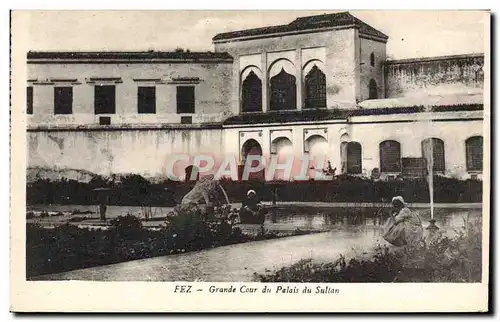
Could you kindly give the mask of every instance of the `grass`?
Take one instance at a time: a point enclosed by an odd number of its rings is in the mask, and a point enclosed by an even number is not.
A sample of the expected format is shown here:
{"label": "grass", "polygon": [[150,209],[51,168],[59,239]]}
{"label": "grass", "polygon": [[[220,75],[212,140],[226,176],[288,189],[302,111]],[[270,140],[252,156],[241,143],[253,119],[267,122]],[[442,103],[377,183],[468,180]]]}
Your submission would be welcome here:
{"label": "grass", "polygon": [[348,262],[344,256],[340,256],[335,262],[327,263],[315,263],[309,259],[302,260],[290,266],[265,274],[254,273],[254,280],[262,282],[412,282],[481,282],[482,254],[482,249],[481,245],[482,237],[480,226],[470,224],[466,222],[463,228],[455,232],[454,237],[449,237],[438,234],[427,240],[417,247],[411,248],[404,247],[395,250],[382,246],[377,246],[373,255],[367,259],[352,258]]}

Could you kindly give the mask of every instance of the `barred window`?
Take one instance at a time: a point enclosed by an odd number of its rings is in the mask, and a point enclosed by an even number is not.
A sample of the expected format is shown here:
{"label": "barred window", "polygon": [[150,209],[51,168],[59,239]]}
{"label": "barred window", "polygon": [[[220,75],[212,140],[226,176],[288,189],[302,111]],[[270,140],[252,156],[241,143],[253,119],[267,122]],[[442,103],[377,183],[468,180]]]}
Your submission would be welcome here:
{"label": "barred window", "polygon": [[270,89],[271,94],[270,105],[270,110],[278,111],[281,110],[289,110],[296,109],[296,80],[295,76],[289,74],[283,69],[275,76],[271,78],[270,83]]}
{"label": "barred window", "polygon": [[483,136],[474,136],[466,140],[466,166],[468,171],[483,171]]}
{"label": "barred window", "polygon": [[362,173],[362,148],[360,143],[356,142],[341,142],[341,147],[342,173],[351,174],[358,174]]}
{"label": "barred window", "polygon": [[54,114],[72,114],[73,94],[73,87],[54,87]]}
{"label": "barred window", "polygon": [[95,114],[114,114],[116,110],[115,101],[116,100],[115,95],[115,85],[104,85],[100,86],[94,86],[94,104]]}
{"label": "barred window", "polygon": [[155,114],[156,112],[156,88],[153,86],[150,86],[146,87],[138,87],[138,113],[141,114]]}
{"label": "barred window", "polygon": [[177,96],[176,94],[177,102],[177,113],[181,114],[182,113],[195,113],[195,90],[194,86],[178,86],[177,89]]}
{"label": "barred window", "polygon": [[307,109],[326,108],[326,77],[324,73],[315,65],[314,65],[305,78],[305,108]]}
{"label": "barred window", "polygon": [[379,147],[380,157],[380,168],[382,172],[401,172],[401,147],[399,142],[391,140],[387,140],[380,143]]}
{"label": "barred window", "polygon": [[255,112],[262,111],[262,82],[258,76],[252,71],[250,72],[243,82],[242,85],[242,112]]}
{"label": "barred window", "polygon": [[429,138],[422,141],[421,146],[422,144],[422,157],[426,160],[428,165],[432,165],[432,170],[435,171],[441,172],[445,171],[445,156],[444,143],[441,139],[435,138]]}

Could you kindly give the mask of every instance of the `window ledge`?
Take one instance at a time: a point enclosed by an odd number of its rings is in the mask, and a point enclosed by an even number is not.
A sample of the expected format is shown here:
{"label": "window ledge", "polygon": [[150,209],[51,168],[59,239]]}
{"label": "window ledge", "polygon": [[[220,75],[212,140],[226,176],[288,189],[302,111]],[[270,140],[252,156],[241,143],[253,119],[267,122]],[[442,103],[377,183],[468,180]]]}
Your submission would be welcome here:
{"label": "window ledge", "polygon": [[246,112],[244,111],[240,111],[240,114],[250,115],[254,114],[258,114],[265,113],[262,110],[260,111],[250,111]]}

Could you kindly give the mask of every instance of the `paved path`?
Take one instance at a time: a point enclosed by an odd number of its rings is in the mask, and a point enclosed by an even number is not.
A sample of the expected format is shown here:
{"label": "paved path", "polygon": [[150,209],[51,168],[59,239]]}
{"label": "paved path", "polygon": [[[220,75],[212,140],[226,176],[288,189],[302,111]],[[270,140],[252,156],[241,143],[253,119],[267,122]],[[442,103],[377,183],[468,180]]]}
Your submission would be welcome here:
{"label": "paved path", "polygon": [[37,277],[36,280],[83,280],[106,281],[191,281],[200,280],[208,282],[239,282],[252,281],[254,272],[265,273],[272,269],[290,265],[302,259],[310,258],[317,261],[335,261],[341,254],[347,257],[366,255],[378,242],[385,243],[380,237],[380,228],[374,227],[356,227],[352,229],[333,230],[328,232],[232,245],[183,254],[158,257],[78,270],[62,273]]}

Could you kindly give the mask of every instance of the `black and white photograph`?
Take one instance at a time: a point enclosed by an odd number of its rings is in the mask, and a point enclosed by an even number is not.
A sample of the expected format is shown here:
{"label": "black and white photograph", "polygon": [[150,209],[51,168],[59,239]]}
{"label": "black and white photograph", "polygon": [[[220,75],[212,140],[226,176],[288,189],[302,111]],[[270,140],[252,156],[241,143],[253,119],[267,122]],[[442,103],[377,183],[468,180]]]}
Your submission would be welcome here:
{"label": "black and white photograph", "polygon": [[200,283],[205,293],[256,293],[272,285],[272,292],[279,294],[309,292],[339,297],[347,283],[394,284],[411,283],[488,284],[489,196],[490,190],[489,11],[355,11],[53,11],[12,11],[12,19],[23,19],[23,73],[19,75],[24,106],[11,106],[22,118],[25,167],[17,170],[25,188],[25,206],[14,215],[23,217],[24,232],[11,237],[23,241],[25,282],[175,282],[175,294]]}

